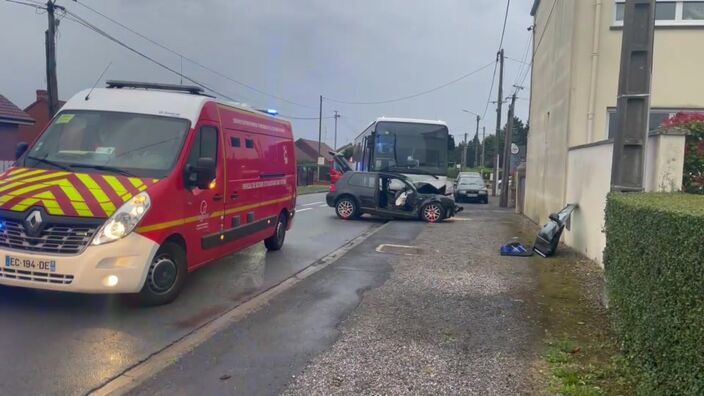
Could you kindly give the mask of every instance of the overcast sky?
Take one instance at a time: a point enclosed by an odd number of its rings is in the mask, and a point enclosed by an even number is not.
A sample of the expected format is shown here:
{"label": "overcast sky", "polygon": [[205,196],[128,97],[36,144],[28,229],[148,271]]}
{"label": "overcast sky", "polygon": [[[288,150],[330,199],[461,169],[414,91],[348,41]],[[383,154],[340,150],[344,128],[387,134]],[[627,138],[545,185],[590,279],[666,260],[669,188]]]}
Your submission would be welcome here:
{"label": "overcast sky", "polygon": [[[317,117],[319,95],[347,101],[368,102],[397,98],[433,88],[491,63],[498,47],[506,2],[502,0],[257,0],[81,0],[86,4],[176,51],[233,78],[309,107],[293,105],[257,93],[219,77],[184,60],[182,73],[210,86],[228,96],[258,107],[272,107],[289,116]],[[338,109],[342,115],[338,131],[338,146],[348,142],[372,120],[379,116],[439,119],[448,122],[451,132],[459,138],[466,130],[474,134],[475,116],[461,112],[462,108],[483,114],[488,98],[493,66],[478,73],[438,91],[408,100],[382,105],[353,105],[324,102],[325,116]],[[59,92],[62,100],[92,85],[108,63],[113,62],[105,78],[178,83],[181,78],[126,50],[70,20],[62,19],[57,46]],[[22,108],[33,101],[35,89],[45,88],[44,32],[46,28],[46,16],[29,7],[0,0],[0,93]],[[513,0],[504,45],[507,58],[504,90],[508,96],[522,66],[520,62],[528,45],[531,0]],[[177,70],[181,68],[180,58],[151,44],[69,0],[57,0],[60,4],[123,41]],[[294,135],[317,140],[318,120],[294,120]],[[517,104],[518,117],[527,118],[529,92],[526,88]],[[495,128],[495,111],[492,103],[483,123],[491,134]],[[323,139],[332,146],[333,120],[324,120]]]}

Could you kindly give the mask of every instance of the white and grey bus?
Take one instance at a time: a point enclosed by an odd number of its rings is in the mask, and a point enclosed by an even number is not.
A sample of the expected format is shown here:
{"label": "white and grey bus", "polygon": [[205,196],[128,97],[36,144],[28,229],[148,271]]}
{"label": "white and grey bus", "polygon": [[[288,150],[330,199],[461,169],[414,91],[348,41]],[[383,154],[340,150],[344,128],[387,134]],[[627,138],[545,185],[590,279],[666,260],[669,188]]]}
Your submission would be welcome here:
{"label": "white and grey bus", "polygon": [[386,171],[397,172],[405,175],[415,182],[423,182],[431,185],[443,194],[451,194],[452,183],[447,181],[449,152],[454,149],[454,139],[450,134],[446,123],[440,121],[400,118],[378,118],[367,127],[354,141],[354,166],[357,171]]}

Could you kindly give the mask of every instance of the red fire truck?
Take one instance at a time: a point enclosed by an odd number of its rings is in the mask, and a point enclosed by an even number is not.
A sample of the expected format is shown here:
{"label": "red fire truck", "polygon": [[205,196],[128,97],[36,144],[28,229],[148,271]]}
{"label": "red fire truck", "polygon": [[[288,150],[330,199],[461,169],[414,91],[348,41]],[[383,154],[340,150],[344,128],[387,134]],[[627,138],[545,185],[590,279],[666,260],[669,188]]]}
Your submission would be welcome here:
{"label": "red fire truck", "polygon": [[189,272],[222,257],[263,241],[269,250],[280,250],[294,217],[296,197],[296,160],[290,123],[248,107],[226,102],[204,95],[201,88],[169,85],[110,81],[107,88],[81,92],[68,101],[34,143],[18,145],[16,166],[0,176],[0,261],[0,284],[14,286],[89,293],[134,293],[145,305],[167,304],[176,298]]}

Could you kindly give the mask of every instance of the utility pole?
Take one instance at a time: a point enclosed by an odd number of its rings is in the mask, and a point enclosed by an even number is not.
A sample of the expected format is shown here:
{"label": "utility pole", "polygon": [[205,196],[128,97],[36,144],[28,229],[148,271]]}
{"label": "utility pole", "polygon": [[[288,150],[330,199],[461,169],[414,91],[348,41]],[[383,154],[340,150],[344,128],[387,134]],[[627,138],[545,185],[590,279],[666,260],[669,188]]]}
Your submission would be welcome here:
{"label": "utility pole", "polygon": [[464,140],[462,153],[461,166],[461,170],[462,172],[467,165],[466,161],[467,149],[467,143],[468,133],[464,133]]}
{"label": "utility pole", "polygon": [[316,159],[317,169],[317,180],[320,181],[320,163],[322,139],[322,123],[323,101],[323,97],[324,96],[320,95],[319,118],[319,127],[318,150],[318,158]]}
{"label": "utility pole", "polygon": [[476,122],[475,143],[475,149],[474,162],[475,167],[478,167],[479,155],[479,134],[478,136],[479,130],[479,125],[481,118],[478,114],[476,117]]}
{"label": "utility pole", "polygon": [[515,109],[516,93],[514,93],[511,98],[511,105],[510,103],[507,126],[504,138],[504,151],[503,155],[502,178],[500,203],[500,207],[508,207],[508,203],[510,168],[511,150],[513,126],[514,126],[514,113]]}
{"label": "utility pole", "polygon": [[614,138],[611,183],[611,191],[638,192],[644,190],[644,173],[650,106],[651,81],[656,0],[626,0],[625,8],[617,102],[617,116],[618,124]]}
{"label": "utility pole", "polygon": [[55,9],[64,9],[61,7],[55,5],[55,0],[47,0],[46,7],[48,18],[48,28],[45,34],[46,66],[47,84],[47,90],[49,102],[49,114],[51,118],[58,110],[58,87],[56,71],[56,59],[55,44],[56,28],[57,22],[55,18]]}
{"label": "utility pole", "polygon": [[[501,121],[503,98],[503,85],[504,63],[504,51],[505,50],[501,49],[498,54],[500,65],[499,83],[498,90],[497,112],[496,123],[496,146],[497,150],[496,151],[498,156],[498,149],[499,145],[498,138],[500,134],[501,126]],[[498,166],[495,166],[494,169],[494,175],[492,187],[492,195],[496,196],[497,189],[498,173]],[[498,161],[495,163],[498,165]]]}
{"label": "utility pole", "polygon": [[481,147],[481,168],[484,168],[485,164],[485,142],[486,128],[484,125],[483,129]]}
{"label": "utility pole", "polygon": [[337,145],[337,135],[338,119],[340,116],[338,111],[336,109],[334,112],[334,149],[336,152],[338,148]]}

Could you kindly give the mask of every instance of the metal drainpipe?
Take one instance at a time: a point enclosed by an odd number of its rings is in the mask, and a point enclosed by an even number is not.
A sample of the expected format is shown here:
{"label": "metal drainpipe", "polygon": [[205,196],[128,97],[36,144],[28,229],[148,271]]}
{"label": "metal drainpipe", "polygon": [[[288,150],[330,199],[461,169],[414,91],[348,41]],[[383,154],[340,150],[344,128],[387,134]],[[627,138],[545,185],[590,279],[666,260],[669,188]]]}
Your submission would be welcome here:
{"label": "metal drainpipe", "polygon": [[594,129],[595,107],[597,82],[598,66],[600,43],[600,36],[602,0],[594,0],[594,10],[593,43],[591,59],[591,69],[588,107],[587,134],[587,143],[592,143],[594,140]]}

